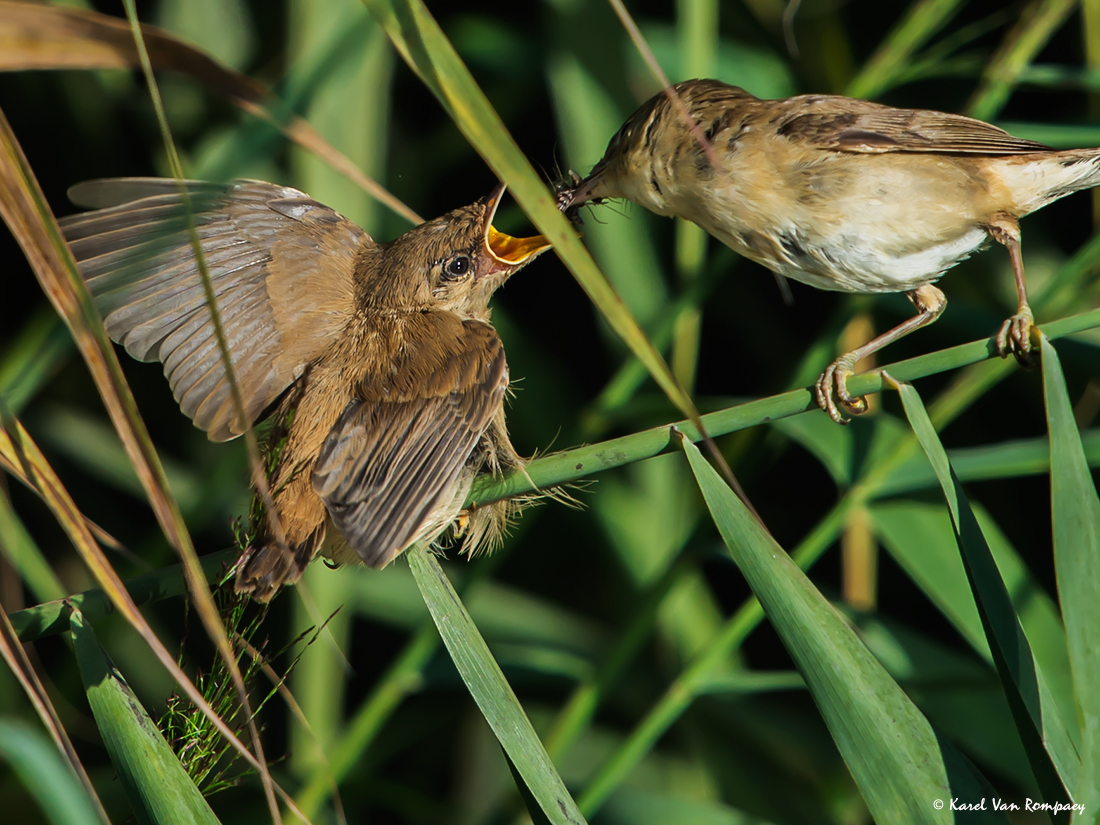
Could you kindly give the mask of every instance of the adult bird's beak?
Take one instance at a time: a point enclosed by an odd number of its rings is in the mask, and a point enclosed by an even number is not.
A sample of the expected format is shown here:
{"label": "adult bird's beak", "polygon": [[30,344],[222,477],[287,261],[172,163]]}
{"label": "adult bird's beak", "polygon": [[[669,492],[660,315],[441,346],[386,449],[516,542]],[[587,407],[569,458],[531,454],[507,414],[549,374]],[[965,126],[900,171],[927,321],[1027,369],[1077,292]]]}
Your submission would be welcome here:
{"label": "adult bird's beak", "polygon": [[500,184],[490,196],[485,222],[485,245],[496,265],[488,268],[486,275],[490,271],[501,272],[510,271],[522,265],[552,245],[542,234],[526,238],[516,238],[499,231],[492,226],[492,222],[505,190],[505,184]]}

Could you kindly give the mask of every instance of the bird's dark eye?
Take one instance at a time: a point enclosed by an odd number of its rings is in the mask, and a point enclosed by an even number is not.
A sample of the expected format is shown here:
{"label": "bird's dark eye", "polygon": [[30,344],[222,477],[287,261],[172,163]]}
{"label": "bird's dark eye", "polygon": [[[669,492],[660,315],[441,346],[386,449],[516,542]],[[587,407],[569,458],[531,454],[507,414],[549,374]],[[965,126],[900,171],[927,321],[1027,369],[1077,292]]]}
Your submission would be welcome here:
{"label": "bird's dark eye", "polygon": [[443,273],[443,278],[447,280],[457,280],[466,276],[470,272],[471,262],[469,256],[465,255],[458,255],[445,262]]}

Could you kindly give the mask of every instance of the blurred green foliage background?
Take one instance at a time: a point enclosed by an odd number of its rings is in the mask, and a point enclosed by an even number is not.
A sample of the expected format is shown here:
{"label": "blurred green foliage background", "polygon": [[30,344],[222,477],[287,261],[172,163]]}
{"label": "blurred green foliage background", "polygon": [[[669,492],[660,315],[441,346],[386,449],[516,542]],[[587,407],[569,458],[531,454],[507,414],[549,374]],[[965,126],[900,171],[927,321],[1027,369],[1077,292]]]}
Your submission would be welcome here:
{"label": "blurred green foliage background", "polygon": [[[610,792],[594,823],[866,823],[866,809],[789,657],[766,621],[740,642],[728,621],[751,593],[721,545],[682,456],[668,455],[599,475],[575,490],[581,510],[552,502],[529,510],[494,558],[448,563],[476,620],[544,739],[577,688],[599,687],[593,719],[549,746],[566,783],[579,796],[648,722],[669,685],[702,660],[710,664]],[[781,0],[630,2],[629,6],[671,80],[713,75],[764,97],[852,91],[892,105],[979,112],[1019,135],[1062,146],[1100,145],[1100,3],[915,2],[930,15],[900,63],[877,73],[866,68],[906,16],[906,6],[870,0],[803,0],[793,20],[797,57],[787,49]],[[426,612],[403,560],[380,572],[315,566],[305,578],[310,604],[287,591],[274,603],[261,631],[274,651],[343,605],[319,641],[306,649],[289,683],[311,727],[307,733],[277,698],[262,713],[276,777],[291,789],[316,787],[316,822],[336,821],[318,752],[345,760],[339,796],[348,823],[505,823],[522,810],[502,754],[442,649],[425,641]],[[270,86],[333,144],[420,214],[434,216],[488,193],[495,177],[395,52],[364,6],[352,0],[158,0],[139,4],[139,14]],[[623,204],[584,211],[585,241],[638,320],[660,344],[704,411],[806,385],[841,350],[840,336],[884,330],[911,312],[903,297],[854,298],[793,284],[788,306],[769,273],[689,229]],[[810,575],[858,623],[870,647],[926,714],[1011,799],[1035,792],[1000,686],[974,627],[942,497],[920,459],[823,538],[828,549]],[[428,4],[525,153],[553,182],[571,168],[586,174],[626,115],[658,89],[607,3],[599,0],[469,1]],[[113,560],[124,578],[174,563],[83,366],[11,237],[0,232],[0,392],[44,450],[83,511],[132,551]],[[547,253],[498,293],[493,314],[517,382],[508,420],[518,450],[530,455],[601,440],[681,418],[651,380],[622,380],[629,357],[557,258]],[[1046,645],[1032,641],[1061,679],[1056,692],[1072,716],[1068,668],[1057,618],[1039,374],[989,365],[916,383],[925,399],[969,397],[941,437],[959,461],[998,558],[1015,571],[1010,588]],[[0,74],[0,101],[57,215],[70,213],[65,188],[85,178],[168,173],[145,85],[137,73],[104,71]],[[724,437],[719,445],[780,545],[790,550],[821,531],[823,520],[898,439],[905,419],[892,393],[843,432],[816,412]],[[299,187],[387,241],[410,226],[325,165],[182,75],[160,75],[171,125],[190,177],[253,177]],[[209,443],[178,411],[158,364],[123,364],[201,554],[226,548],[250,498],[242,445]],[[1007,255],[998,247],[956,268],[943,281],[950,305],[939,323],[885,350],[889,362],[991,335],[1015,304]],[[92,582],[44,506],[17,484],[6,491],[20,522],[0,525],[0,545],[37,544],[54,572],[31,583],[0,560],[0,600],[7,611],[90,587]],[[125,822],[127,808],[84,701],[76,664],[65,642],[56,636],[34,644],[33,655],[112,817]],[[1024,255],[1033,295],[1089,239],[1095,228],[1092,195],[1081,192],[1023,221]],[[95,630],[155,719],[174,686],[119,617],[107,617]],[[1085,333],[1058,344],[1089,456],[1100,456],[1097,335]],[[161,637],[192,672],[209,669],[213,652],[174,598],[146,611]],[[1022,13],[1061,15],[997,100],[987,68],[1019,38]],[[223,822],[260,822],[268,816],[254,777],[211,800]],[[0,797],[7,822],[37,822],[42,816],[14,774],[0,765]],[[0,716],[34,717],[16,681],[0,668]],[[1096,266],[1090,266],[1061,315],[1096,306]],[[388,670],[411,651],[425,663],[387,681]],[[498,223],[516,234],[529,227],[512,205]],[[379,684],[396,691],[391,707],[379,702]],[[94,7],[121,16],[117,2]]]}

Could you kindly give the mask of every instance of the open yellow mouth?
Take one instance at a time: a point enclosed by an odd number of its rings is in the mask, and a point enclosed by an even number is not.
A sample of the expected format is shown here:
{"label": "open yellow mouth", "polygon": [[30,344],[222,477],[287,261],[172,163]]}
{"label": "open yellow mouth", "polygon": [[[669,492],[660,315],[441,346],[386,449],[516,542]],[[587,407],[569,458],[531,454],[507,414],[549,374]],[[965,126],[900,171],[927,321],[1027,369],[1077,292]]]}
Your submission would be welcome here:
{"label": "open yellow mouth", "polygon": [[486,242],[491,252],[499,261],[513,266],[521,264],[534,255],[548,248],[551,244],[544,236],[538,235],[526,238],[516,238],[498,231],[490,224],[487,230]]}

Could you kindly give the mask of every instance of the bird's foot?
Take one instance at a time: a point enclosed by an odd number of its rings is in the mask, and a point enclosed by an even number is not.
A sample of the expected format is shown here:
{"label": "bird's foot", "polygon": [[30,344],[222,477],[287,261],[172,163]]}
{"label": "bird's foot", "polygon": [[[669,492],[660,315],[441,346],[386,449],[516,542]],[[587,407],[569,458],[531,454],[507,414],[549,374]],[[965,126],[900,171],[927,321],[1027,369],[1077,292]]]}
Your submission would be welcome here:
{"label": "bird's foot", "polygon": [[836,401],[851,415],[859,415],[868,411],[869,407],[866,397],[854,397],[847,391],[847,378],[854,374],[855,358],[851,352],[840,357],[831,364],[819,378],[815,386],[817,403],[837,424],[846,425],[850,420],[842,415]]}
{"label": "bird's foot", "polygon": [[1029,367],[1033,366],[1031,333],[1034,327],[1034,319],[1030,307],[1026,304],[1022,304],[1016,313],[1004,322],[996,338],[997,350],[1003,359],[1011,353],[1022,366]]}

